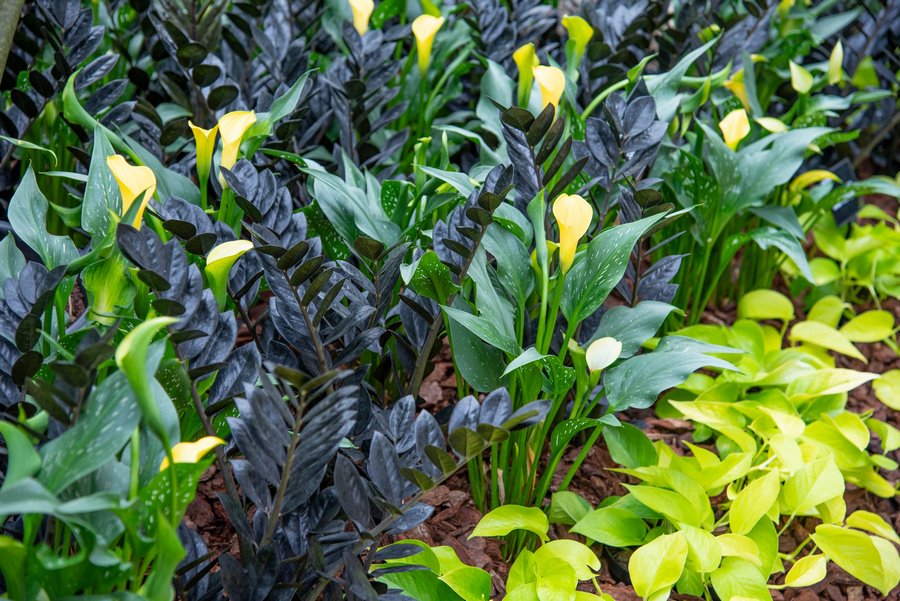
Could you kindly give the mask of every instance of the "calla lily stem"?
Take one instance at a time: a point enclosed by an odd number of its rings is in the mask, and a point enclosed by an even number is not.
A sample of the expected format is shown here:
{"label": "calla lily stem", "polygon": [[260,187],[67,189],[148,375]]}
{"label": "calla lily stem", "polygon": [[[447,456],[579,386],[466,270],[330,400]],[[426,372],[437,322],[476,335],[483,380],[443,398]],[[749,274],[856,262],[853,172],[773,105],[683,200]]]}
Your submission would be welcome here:
{"label": "calla lily stem", "polygon": [[629,84],[629,80],[626,78],[608,87],[599,93],[584,110],[581,115],[582,121],[585,121],[600,104],[611,94],[616,91],[624,88]]}

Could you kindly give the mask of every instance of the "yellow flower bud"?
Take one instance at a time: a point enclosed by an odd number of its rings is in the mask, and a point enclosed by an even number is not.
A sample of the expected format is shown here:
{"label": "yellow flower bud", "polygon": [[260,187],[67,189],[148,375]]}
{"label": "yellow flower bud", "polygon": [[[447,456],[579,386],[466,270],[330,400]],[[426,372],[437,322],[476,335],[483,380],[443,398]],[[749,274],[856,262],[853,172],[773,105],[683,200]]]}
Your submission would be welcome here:
{"label": "yellow flower bud", "polygon": [[557,108],[565,87],[565,76],[562,70],[556,67],[548,66],[537,66],[532,68],[533,75],[539,86],[542,99],[542,108],[551,103]]}
{"label": "yellow flower bud", "polygon": [[430,64],[433,41],[437,33],[445,22],[444,17],[435,17],[431,15],[423,14],[415,19],[412,24],[412,31],[416,41],[418,58],[418,65],[421,74],[425,74]]}
{"label": "yellow flower bud", "polygon": [[744,109],[737,109],[732,111],[719,123],[719,127],[722,131],[724,140],[728,147],[735,150],[741,140],[745,138],[750,132],[750,126],[747,114]]}
{"label": "yellow flower bud", "polygon": [[745,109],[749,110],[750,108],[749,98],[747,95],[745,84],[743,82],[744,70],[740,69],[729,79],[723,83],[723,86],[731,92],[736,97],[740,100]]}
{"label": "yellow flower bud", "polygon": [[237,260],[245,253],[253,248],[253,244],[248,240],[235,240],[220,244],[213,248],[206,257],[206,266],[205,270],[210,288],[220,308],[224,308],[227,291],[227,284],[230,271]]}
{"label": "yellow flower bud", "polygon": [[592,220],[594,211],[590,204],[579,195],[573,195],[561,194],[555,201],[552,209],[560,231],[559,255],[560,263],[563,273],[567,273],[573,264],[578,244],[589,228]]}
{"label": "yellow flower bud", "polygon": [[778,119],[770,117],[761,117],[754,120],[762,127],[771,133],[782,133],[788,130],[787,125]]}
{"label": "yellow flower bud", "polygon": [[216,138],[218,131],[218,124],[210,129],[204,129],[195,125],[190,120],[188,124],[192,131],[195,140],[196,156],[196,166],[201,186],[206,184],[210,172],[212,159],[215,150]]}
{"label": "yellow flower bud", "polygon": [[817,169],[804,172],[793,179],[789,185],[789,190],[792,192],[798,191],[827,179],[841,184],[841,180],[837,175],[827,170]]}
{"label": "yellow flower bud", "polygon": [[[171,449],[173,457],[174,463],[186,463],[193,464],[197,463],[207,454],[216,447],[225,443],[222,439],[214,436],[206,436],[194,442],[182,442],[177,444]],[[160,466],[160,471],[164,471],[169,465],[168,457],[165,457]]]}
{"label": "yellow flower bud", "polygon": [[[233,111],[222,116],[219,121],[218,127],[222,140],[222,151],[220,161],[220,167],[230,169],[236,162],[242,139],[247,130],[256,122],[256,114],[252,111]],[[220,174],[220,182],[225,185]]]}
{"label": "yellow flower bud", "polygon": [[791,84],[794,90],[801,94],[807,94],[813,86],[813,78],[810,72],[801,66],[789,60],[789,64],[791,79]]}
{"label": "yellow flower bud", "polygon": [[829,57],[828,76],[828,80],[829,84],[834,85],[841,83],[843,76],[843,71],[842,67],[843,63],[843,50],[841,41],[838,40],[833,49]]}
{"label": "yellow flower bud", "polygon": [[583,56],[587,45],[595,32],[587,21],[579,16],[566,15],[562,19],[562,24],[567,31],[569,37],[574,43],[575,56],[579,59]]}
{"label": "yellow flower bud", "polygon": [[590,344],[586,352],[586,361],[591,372],[603,370],[618,359],[622,350],[622,343],[617,339],[610,337],[604,337],[596,340]]}
{"label": "yellow flower bud", "polygon": [[151,169],[145,166],[134,166],[129,164],[122,155],[112,155],[107,158],[107,164],[119,186],[122,198],[122,216],[127,215],[138,195],[143,195],[132,224],[136,228],[140,228],[146,205],[155,193],[156,187],[156,179]]}
{"label": "yellow flower bud", "polygon": [[350,5],[353,17],[353,21],[354,27],[361,37],[368,31],[370,17],[374,9],[374,4],[373,0],[349,0]]}
{"label": "yellow flower bud", "polygon": [[518,100],[519,104],[524,106],[528,104],[533,82],[533,76],[532,69],[540,64],[537,56],[535,47],[533,43],[529,42],[516,50],[513,54],[513,59],[517,65],[519,77],[518,80]]}

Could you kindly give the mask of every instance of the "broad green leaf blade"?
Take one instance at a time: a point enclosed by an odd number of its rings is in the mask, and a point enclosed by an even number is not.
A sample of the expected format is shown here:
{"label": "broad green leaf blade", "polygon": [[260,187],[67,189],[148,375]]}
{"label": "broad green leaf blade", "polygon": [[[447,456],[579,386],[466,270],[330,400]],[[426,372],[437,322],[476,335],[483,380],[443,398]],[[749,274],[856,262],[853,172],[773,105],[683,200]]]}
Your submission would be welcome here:
{"label": "broad green leaf blade", "polygon": [[10,202],[8,210],[8,218],[13,230],[22,241],[36,252],[48,269],[71,263],[79,254],[72,240],[67,237],[48,234],[46,221],[49,202],[39,189],[31,166],[29,166]]}
{"label": "broad green leaf blade", "polygon": [[688,547],[686,539],[681,532],[667,535],[663,535],[636,550],[630,558],[628,567],[633,586],[636,593],[643,598],[647,599],[661,592],[667,591],[680,579],[688,554]]}
{"label": "broad green leaf blade", "polygon": [[114,155],[115,151],[100,126],[94,129],[94,140],[90,166],[81,209],[81,225],[92,237],[92,245],[96,246],[103,242],[109,232],[112,219],[111,214],[122,215],[122,201],[120,191],[114,176],[107,165],[107,157]]}
{"label": "broad green leaf blade", "polygon": [[663,213],[605,230],[593,239],[566,276],[561,304],[561,310],[569,322],[578,323],[594,313],[602,304],[624,274],[629,257],[636,243],[647,230],[663,218]]}

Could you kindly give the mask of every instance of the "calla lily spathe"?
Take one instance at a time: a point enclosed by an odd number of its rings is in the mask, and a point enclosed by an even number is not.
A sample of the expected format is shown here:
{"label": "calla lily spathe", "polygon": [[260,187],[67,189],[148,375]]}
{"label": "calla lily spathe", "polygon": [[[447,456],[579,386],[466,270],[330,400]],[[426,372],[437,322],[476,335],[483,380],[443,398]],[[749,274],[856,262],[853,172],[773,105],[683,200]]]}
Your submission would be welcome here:
{"label": "calla lily spathe", "polygon": [[557,108],[565,88],[565,74],[559,68],[550,66],[537,66],[532,69],[533,75],[538,84],[541,93],[542,101],[542,108],[550,104]]}
{"label": "calla lily spathe", "polygon": [[574,53],[578,60],[582,58],[587,46],[594,34],[594,30],[586,20],[579,16],[567,15],[562,18],[562,26],[566,29],[570,39],[574,42]]}
{"label": "calla lily spathe", "polygon": [[750,126],[747,114],[744,109],[736,109],[727,114],[723,120],[719,123],[719,127],[723,134],[724,141],[729,148],[735,150],[740,142],[750,133]]}
{"label": "calla lily spathe", "polygon": [[513,54],[513,59],[517,66],[519,75],[518,80],[518,100],[520,105],[527,105],[530,96],[534,78],[532,69],[540,65],[534,44],[529,42],[516,50]]}
{"label": "calla lily spathe", "polygon": [[418,65],[421,75],[426,73],[431,61],[432,45],[436,35],[443,25],[446,20],[442,17],[436,17],[431,15],[423,14],[415,19],[412,24],[412,31],[416,41],[418,58]]}
{"label": "calla lily spathe", "polygon": [[235,240],[220,244],[213,248],[207,256],[205,270],[210,289],[220,308],[224,308],[227,291],[227,281],[232,267],[241,256],[253,248],[252,242],[245,240]]}
{"label": "calla lily spathe", "polygon": [[122,216],[127,215],[134,201],[141,195],[140,204],[134,217],[132,225],[139,230],[143,215],[147,204],[154,194],[156,189],[156,179],[151,169],[145,166],[134,166],[128,163],[122,155],[112,155],[107,158],[107,164],[119,186],[122,198]]}
{"label": "calla lily spathe", "polygon": [[189,121],[188,124],[193,134],[195,140],[196,156],[196,167],[201,185],[205,185],[208,179],[211,168],[212,158],[216,145],[216,138],[219,128],[218,124],[209,129],[204,129],[196,125]]}
{"label": "calla lily spathe", "polygon": [[[207,454],[216,447],[225,444],[223,439],[213,436],[206,436],[194,442],[182,442],[177,444],[171,449],[174,463],[185,463],[194,464],[198,462]],[[160,472],[169,467],[169,460],[167,456],[163,460],[160,466]]]}
{"label": "calla lily spathe", "polygon": [[370,18],[374,8],[374,4],[373,0],[349,0],[353,18],[354,27],[361,37],[368,31]]}
{"label": "calla lily spathe", "polygon": [[792,61],[789,61],[789,65],[791,80],[791,84],[795,91],[801,94],[806,94],[810,92],[814,82],[812,74],[808,70]]}
{"label": "calla lily spathe", "polygon": [[840,84],[843,77],[843,71],[842,67],[844,54],[842,44],[838,39],[829,57],[828,70],[828,82],[832,85]]}
{"label": "calla lily spathe", "polygon": [[[220,166],[229,169],[237,162],[237,157],[243,136],[256,121],[256,114],[252,111],[233,111],[221,117],[218,124],[218,129],[222,139],[222,151],[220,161]],[[223,180],[220,174],[220,183]]]}
{"label": "calla lily spathe", "polygon": [[561,194],[555,201],[552,209],[560,231],[559,255],[560,265],[563,273],[567,273],[573,263],[579,241],[585,234],[590,226],[594,212],[592,207],[585,199],[578,195]]}
{"label": "calla lily spathe", "polygon": [[743,80],[744,76],[744,70],[740,69],[733,74],[730,79],[724,82],[723,86],[731,92],[734,96],[740,100],[744,108],[749,110],[750,106],[749,99],[747,94],[745,85]]}
{"label": "calla lily spathe", "polygon": [[586,363],[591,372],[603,370],[617,360],[621,354],[622,348],[622,343],[618,340],[612,337],[603,337],[596,340],[590,344],[586,352]]}

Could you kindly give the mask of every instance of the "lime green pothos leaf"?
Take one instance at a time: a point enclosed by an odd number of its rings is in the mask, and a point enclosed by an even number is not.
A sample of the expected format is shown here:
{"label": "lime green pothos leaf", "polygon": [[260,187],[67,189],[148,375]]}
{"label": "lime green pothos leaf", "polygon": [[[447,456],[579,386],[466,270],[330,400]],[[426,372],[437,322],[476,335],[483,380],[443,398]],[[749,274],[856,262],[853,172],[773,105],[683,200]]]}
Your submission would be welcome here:
{"label": "lime green pothos leaf", "polygon": [[853,318],[841,327],[839,331],[850,341],[862,343],[872,343],[884,340],[892,336],[894,329],[894,317],[890,312],[882,310],[871,310],[863,313]]}
{"label": "lime green pothos leaf", "polygon": [[785,513],[800,515],[812,511],[817,506],[835,497],[843,495],[845,488],[844,479],[834,460],[831,456],[825,456],[805,464],[785,481],[782,491],[782,497]]}
{"label": "lime green pothos leaf", "polygon": [[857,510],[847,517],[846,522],[846,526],[867,531],[900,545],[900,538],[892,526],[885,521],[880,515],[864,510]]}
{"label": "lime green pothos leaf", "polygon": [[900,580],[900,557],[894,544],[879,537],[867,535],[860,531],[829,524],[821,524],[812,535],[813,542],[822,550],[825,555],[853,576],[878,590],[885,596],[895,588]]}
{"label": "lime green pothos leaf", "polygon": [[504,536],[515,530],[526,530],[539,536],[542,541],[548,541],[547,532],[549,528],[549,522],[546,515],[539,508],[514,505],[504,505],[486,514],[479,522],[469,537],[481,536],[488,537]]}
{"label": "lime green pothos leaf", "polygon": [[884,373],[880,378],[873,383],[873,387],[877,398],[885,405],[896,411],[900,411],[900,369],[894,369]]}
{"label": "lime green pothos leaf", "polygon": [[643,544],[648,531],[647,523],[640,517],[628,510],[616,507],[602,507],[587,514],[576,523],[570,530],[574,533],[581,534],[590,539],[606,545],[617,547],[637,546]]}
{"label": "lime green pothos leaf", "polygon": [[632,555],[629,561],[629,572],[635,592],[645,600],[653,598],[661,592],[667,592],[680,579],[688,554],[688,547],[687,540],[682,532],[667,535],[663,535],[636,550]]}
{"label": "lime green pothos leaf", "polygon": [[600,561],[590,547],[578,541],[567,539],[559,539],[545,543],[534,552],[534,558],[537,563],[541,564],[552,559],[559,559],[570,565],[574,571],[578,580],[588,580],[594,577],[601,567]]}
{"label": "lime green pothos leaf", "polygon": [[780,490],[780,480],[777,470],[773,470],[750,482],[745,488],[741,490],[732,502],[729,512],[729,521],[732,533],[745,534],[751,531],[759,520],[770,510],[777,500]]}
{"label": "lime green pothos leaf", "polygon": [[759,321],[770,319],[777,319],[785,323],[791,322],[795,315],[793,303],[785,295],[773,290],[760,289],[749,292],[742,297],[738,304],[738,317],[742,319],[751,319]]}

